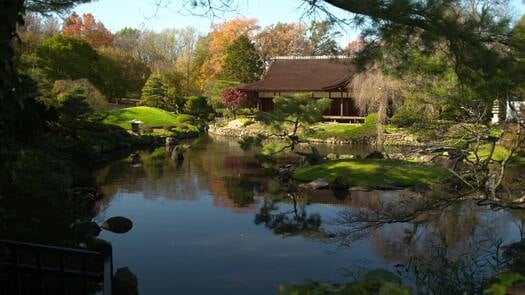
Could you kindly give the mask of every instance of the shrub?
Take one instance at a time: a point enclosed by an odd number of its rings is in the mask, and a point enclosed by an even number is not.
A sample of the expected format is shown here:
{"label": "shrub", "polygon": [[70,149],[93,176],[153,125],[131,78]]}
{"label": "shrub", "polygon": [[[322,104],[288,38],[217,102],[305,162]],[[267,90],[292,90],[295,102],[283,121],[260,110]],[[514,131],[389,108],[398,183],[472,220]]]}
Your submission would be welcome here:
{"label": "shrub", "polygon": [[391,119],[392,124],[398,127],[409,127],[417,123],[421,122],[425,122],[427,119],[423,112],[419,111],[412,110],[410,107],[403,105],[394,114]]}
{"label": "shrub", "polygon": [[76,88],[82,89],[86,97],[86,101],[90,107],[96,111],[104,111],[107,107],[107,101],[105,97],[89,80],[85,79],[80,79],[76,80],[56,80],[53,86],[52,92],[56,95],[59,102],[64,100],[64,96],[71,91]]}
{"label": "shrub", "polygon": [[186,100],[184,104],[184,113],[193,115],[197,116],[201,116],[206,115],[212,111],[211,107],[209,106],[205,97],[201,96],[190,96],[185,98]]}
{"label": "shrub", "polygon": [[71,121],[81,119],[85,117],[89,113],[93,112],[93,110],[88,103],[84,90],[80,88],[73,88],[72,90],[66,93],[61,97],[59,102],[60,104],[57,109],[60,114],[60,118],[64,121]]}

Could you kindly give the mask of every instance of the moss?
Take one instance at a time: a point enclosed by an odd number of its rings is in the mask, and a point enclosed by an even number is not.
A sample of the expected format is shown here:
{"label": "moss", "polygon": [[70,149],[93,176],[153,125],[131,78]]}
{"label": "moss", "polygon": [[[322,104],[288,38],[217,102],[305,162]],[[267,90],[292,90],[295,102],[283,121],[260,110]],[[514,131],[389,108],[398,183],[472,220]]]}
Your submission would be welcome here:
{"label": "moss", "polygon": [[330,161],[323,164],[297,168],[293,174],[294,178],[301,181],[312,181],[318,178],[323,178],[331,183],[337,176],[342,176],[347,178],[350,185],[371,188],[383,188],[395,186],[399,186],[404,187],[422,183],[429,185],[436,185],[445,181],[451,177],[450,173],[444,169],[437,166],[405,161],[393,160],[369,159],[363,159],[359,160],[344,160]]}

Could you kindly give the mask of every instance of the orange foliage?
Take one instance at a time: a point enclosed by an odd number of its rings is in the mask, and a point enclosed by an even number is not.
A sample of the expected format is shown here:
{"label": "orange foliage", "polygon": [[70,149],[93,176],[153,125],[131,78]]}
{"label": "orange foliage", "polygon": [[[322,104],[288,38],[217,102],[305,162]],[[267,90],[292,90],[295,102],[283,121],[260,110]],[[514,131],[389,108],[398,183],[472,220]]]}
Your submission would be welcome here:
{"label": "orange foliage", "polygon": [[257,46],[264,60],[267,61],[276,56],[300,55],[304,55],[308,48],[308,41],[306,38],[306,33],[304,25],[300,23],[276,23],[278,24],[271,25],[265,28],[256,36]]}
{"label": "orange foliage", "polygon": [[253,18],[238,17],[220,24],[213,25],[212,30],[209,35],[210,39],[209,48],[209,56],[207,61],[204,65],[203,71],[213,73],[211,79],[215,78],[221,71],[226,54],[226,48],[241,35],[245,35],[253,41],[254,33],[259,27],[257,24],[257,19]]}
{"label": "orange foliage", "polygon": [[100,22],[95,20],[94,16],[90,13],[83,14],[83,16],[81,17],[75,13],[72,13],[65,21],[62,28],[63,35],[77,36],[82,38],[89,42],[92,46],[96,48],[103,47],[108,47],[112,45],[113,41],[113,36],[111,32],[105,28],[105,26]]}

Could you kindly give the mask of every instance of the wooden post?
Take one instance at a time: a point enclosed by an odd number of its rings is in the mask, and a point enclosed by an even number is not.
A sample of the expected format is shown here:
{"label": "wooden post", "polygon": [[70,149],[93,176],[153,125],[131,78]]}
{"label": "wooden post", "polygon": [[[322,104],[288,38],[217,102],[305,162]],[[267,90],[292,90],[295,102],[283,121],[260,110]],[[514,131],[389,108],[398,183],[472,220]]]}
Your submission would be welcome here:
{"label": "wooden post", "polygon": [[343,117],[344,111],[343,113],[344,108],[343,103],[343,99],[341,96],[340,101],[340,116]]}

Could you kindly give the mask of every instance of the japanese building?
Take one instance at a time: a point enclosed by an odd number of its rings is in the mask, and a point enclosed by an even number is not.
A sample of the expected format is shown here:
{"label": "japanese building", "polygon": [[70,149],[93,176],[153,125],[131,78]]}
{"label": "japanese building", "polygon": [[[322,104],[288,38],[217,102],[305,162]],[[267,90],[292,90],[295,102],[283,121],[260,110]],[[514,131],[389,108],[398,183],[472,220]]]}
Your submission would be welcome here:
{"label": "japanese building", "polygon": [[349,84],[356,71],[351,59],[346,56],[326,57],[328,56],[306,57],[296,56],[298,57],[278,57],[273,60],[262,80],[249,84],[241,85],[239,89],[247,93],[249,98],[256,102],[259,111],[273,111],[273,97],[291,95],[295,93],[308,93],[312,95],[312,100],[326,97],[332,99],[332,104],[324,115],[325,120],[345,122],[361,122],[364,118],[360,114],[350,94]]}

